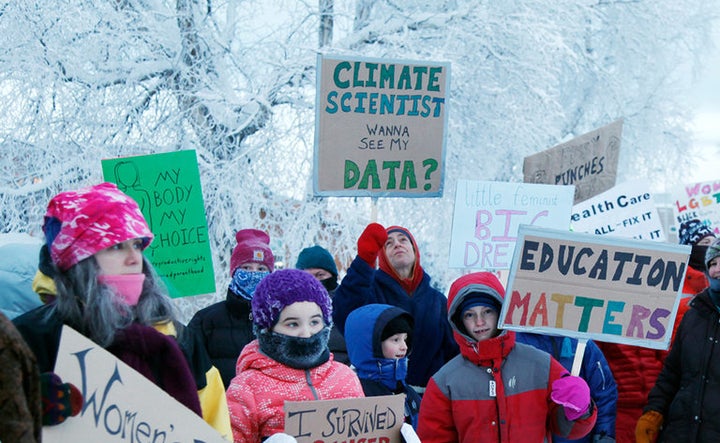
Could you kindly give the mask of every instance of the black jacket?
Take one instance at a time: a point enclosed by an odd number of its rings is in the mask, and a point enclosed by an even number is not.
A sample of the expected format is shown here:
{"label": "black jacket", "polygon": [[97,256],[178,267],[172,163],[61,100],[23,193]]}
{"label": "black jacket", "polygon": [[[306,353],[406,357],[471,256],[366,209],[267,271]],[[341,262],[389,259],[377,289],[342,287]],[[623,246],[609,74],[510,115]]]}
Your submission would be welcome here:
{"label": "black jacket", "polygon": [[708,288],[694,298],[687,313],[683,317],[670,351],[655,385],[649,394],[648,404],[643,411],[653,410],[661,413],[665,419],[659,442],[720,442],[720,358],[720,313],[710,297]]}
{"label": "black jacket", "polygon": [[226,390],[235,374],[236,363],[242,349],[255,338],[253,327],[250,302],[237,296],[228,290],[226,300],[211,305],[197,312],[188,324],[188,328],[199,337],[206,349],[212,363],[219,371]]}

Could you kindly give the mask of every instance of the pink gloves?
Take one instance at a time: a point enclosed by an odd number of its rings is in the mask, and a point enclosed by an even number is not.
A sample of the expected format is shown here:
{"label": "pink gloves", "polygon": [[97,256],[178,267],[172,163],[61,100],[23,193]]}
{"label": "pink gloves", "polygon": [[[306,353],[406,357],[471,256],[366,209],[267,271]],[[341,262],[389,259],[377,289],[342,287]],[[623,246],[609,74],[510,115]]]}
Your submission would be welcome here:
{"label": "pink gloves", "polygon": [[554,381],[552,385],[551,400],[564,407],[566,418],[571,421],[577,420],[586,413],[587,413],[590,405],[590,390],[585,380],[577,376],[567,375]]}
{"label": "pink gloves", "polygon": [[382,249],[388,237],[387,233],[384,227],[377,223],[372,223],[368,225],[360,236],[357,243],[358,247],[358,256],[361,258],[371,266],[375,266],[375,264],[378,252]]}

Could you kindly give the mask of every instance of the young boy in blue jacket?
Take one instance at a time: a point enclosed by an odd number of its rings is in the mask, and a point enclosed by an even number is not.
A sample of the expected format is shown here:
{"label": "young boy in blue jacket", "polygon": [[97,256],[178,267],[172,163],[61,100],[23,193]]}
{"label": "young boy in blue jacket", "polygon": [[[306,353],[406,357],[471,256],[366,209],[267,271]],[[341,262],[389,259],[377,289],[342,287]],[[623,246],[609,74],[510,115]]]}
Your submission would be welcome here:
{"label": "young boy in blue jacket", "polygon": [[411,315],[400,308],[385,304],[369,304],[355,310],[349,315],[345,326],[348,355],[362,385],[364,393],[367,397],[397,394],[405,394],[405,411],[406,421],[416,429],[420,404],[420,397],[406,382],[408,358],[412,344],[413,319]]}

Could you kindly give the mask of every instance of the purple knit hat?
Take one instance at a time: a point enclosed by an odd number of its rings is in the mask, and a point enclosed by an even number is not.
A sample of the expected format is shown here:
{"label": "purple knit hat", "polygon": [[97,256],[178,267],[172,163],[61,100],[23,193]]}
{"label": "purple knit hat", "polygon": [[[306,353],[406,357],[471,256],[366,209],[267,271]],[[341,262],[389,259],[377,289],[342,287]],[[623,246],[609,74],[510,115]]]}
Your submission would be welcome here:
{"label": "purple knit hat", "polygon": [[281,311],[287,306],[294,303],[307,301],[316,303],[321,309],[326,326],[332,325],[332,303],[328,293],[320,282],[315,279],[312,275],[304,271],[295,269],[283,269],[269,274],[258,284],[251,302],[252,308],[253,321],[259,330],[272,328],[278,321]]}

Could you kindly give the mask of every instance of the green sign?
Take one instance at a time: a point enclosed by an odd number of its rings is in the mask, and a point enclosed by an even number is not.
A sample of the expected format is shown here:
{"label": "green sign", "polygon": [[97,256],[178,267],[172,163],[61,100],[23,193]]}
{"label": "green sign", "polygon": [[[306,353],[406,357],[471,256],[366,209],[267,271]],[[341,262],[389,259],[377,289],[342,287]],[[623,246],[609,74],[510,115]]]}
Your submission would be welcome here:
{"label": "green sign", "polygon": [[215,292],[214,274],[198,166],[195,150],[188,150],[166,153],[101,160],[104,180],[117,184],[121,190],[137,201],[155,237],[145,253],[169,289],[171,297],[175,298]]}

